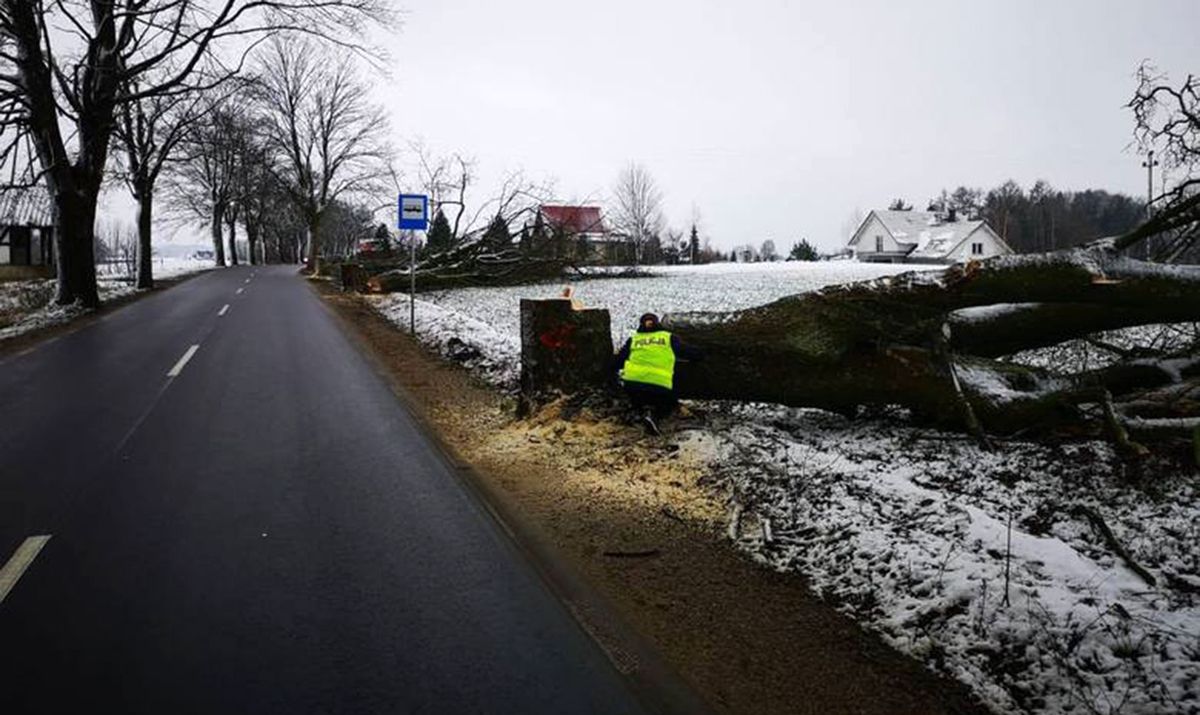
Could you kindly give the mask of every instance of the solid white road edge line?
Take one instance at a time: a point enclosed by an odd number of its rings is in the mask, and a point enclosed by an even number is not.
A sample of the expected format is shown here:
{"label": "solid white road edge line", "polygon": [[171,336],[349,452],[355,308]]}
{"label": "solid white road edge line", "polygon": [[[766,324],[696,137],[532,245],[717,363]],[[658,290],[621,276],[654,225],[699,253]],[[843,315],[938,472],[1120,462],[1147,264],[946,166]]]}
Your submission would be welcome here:
{"label": "solid white road edge line", "polygon": [[220,310],[218,314],[219,317],[225,315],[228,311],[230,307],[230,305],[229,304],[225,304]]}
{"label": "solid white road edge line", "polygon": [[17,582],[51,537],[51,535],[39,535],[26,538],[5,565],[0,570],[0,603],[3,602]]}
{"label": "solid white road edge line", "polygon": [[199,344],[194,344],[188,348],[188,349],[175,365],[168,371],[167,376],[172,378],[178,376],[188,362],[193,356],[199,348]]}

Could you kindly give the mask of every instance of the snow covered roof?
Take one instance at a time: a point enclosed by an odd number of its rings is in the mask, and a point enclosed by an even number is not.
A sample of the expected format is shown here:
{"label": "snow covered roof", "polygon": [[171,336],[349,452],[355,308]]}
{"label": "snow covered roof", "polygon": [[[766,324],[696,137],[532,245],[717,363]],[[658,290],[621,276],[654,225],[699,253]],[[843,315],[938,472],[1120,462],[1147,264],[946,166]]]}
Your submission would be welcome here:
{"label": "snow covered roof", "polygon": [[0,225],[11,226],[52,226],[54,222],[51,197],[44,187],[37,186],[29,188],[7,188],[0,190]]}
{"label": "snow covered roof", "polygon": [[[901,247],[908,250],[909,258],[941,259],[949,254],[973,233],[987,224],[981,220],[967,220],[945,221],[942,214],[936,212],[918,211],[873,210],[864,221],[863,226],[868,223],[872,215],[876,217]],[[856,231],[855,240],[859,237]]]}

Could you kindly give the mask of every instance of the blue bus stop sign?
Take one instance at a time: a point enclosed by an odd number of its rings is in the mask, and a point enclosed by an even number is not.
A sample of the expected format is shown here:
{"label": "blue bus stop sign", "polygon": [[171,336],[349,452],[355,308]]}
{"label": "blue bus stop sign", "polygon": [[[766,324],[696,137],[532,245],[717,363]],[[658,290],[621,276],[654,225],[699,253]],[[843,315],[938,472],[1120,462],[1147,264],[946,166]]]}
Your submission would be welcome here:
{"label": "blue bus stop sign", "polygon": [[398,201],[398,229],[403,230],[426,230],[428,223],[428,196],[422,195],[400,194]]}

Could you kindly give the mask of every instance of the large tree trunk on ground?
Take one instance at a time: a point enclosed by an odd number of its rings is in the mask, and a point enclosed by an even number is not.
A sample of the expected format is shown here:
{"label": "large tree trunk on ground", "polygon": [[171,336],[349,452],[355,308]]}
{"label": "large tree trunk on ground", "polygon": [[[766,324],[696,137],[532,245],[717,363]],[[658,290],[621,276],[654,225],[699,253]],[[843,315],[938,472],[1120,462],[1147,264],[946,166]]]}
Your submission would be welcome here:
{"label": "large tree trunk on ground", "polygon": [[900,405],[947,426],[970,427],[975,418],[984,429],[1001,433],[1056,427],[1080,420],[1080,404],[1099,404],[1109,393],[1118,397],[1189,378],[1200,366],[1193,356],[1175,356],[1171,364],[1140,361],[1066,377],[990,358],[1056,343],[1098,330],[1165,322],[1200,321],[1200,267],[1158,266],[1121,257],[1105,246],[1046,254],[1004,257],[935,272],[909,273],[788,297],[764,306],[730,313],[679,313],[665,316],[663,325],[707,354],[703,363],[680,365],[676,386],[682,397],[772,402],[852,413],[861,405]]}
{"label": "large tree trunk on ground", "polygon": [[138,261],[137,265],[136,288],[141,289],[153,289],[152,260],[152,218],[153,196],[150,190],[139,190],[137,224],[138,234],[137,257]]}
{"label": "large tree trunk on ground", "polygon": [[[462,245],[428,257],[417,264],[417,291],[438,290],[459,287],[517,285],[556,279],[561,276],[567,263],[559,258],[526,255],[516,248],[494,249],[481,241]],[[381,293],[410,290],[408,266],[374,275],[367,282],[370,292]]]}

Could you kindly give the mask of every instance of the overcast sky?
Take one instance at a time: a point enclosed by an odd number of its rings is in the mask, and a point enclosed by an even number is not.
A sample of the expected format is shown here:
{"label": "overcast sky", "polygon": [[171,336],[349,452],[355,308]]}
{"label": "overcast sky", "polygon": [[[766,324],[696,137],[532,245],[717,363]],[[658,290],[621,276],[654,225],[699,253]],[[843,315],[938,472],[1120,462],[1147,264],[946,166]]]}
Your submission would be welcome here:
{"label": "overcast sky", "polygon": [[697,207],[704,232],[722,247],[772,238],[783,251],[802,235],[826,250],[843,243],[853,212],[883,207],[897,195],[923,208],[931,196],[960,184],[989,188],[1011,177],[1026,187],[1041,177],[1061,188],[1099,188],[1144,194],[1145,173],[1129,146],[1132,126],[1127,102],[1138,63],[1147,58],[1174,76],[1200,71],[1200,0],[1072,0],[767,2],[507,0],[501,3],[463,0],[405,0],[405,25],[391,43],[393,76],[379,82],[382,100],[392,109],[397,142],[419,137],[438,152],[459,151],[477,158],[484,185],[519,167],[535,177],[555,178],[561,199],[604,200],[625,163],[641,162],[664,191],[668,221],[683,228]]}

